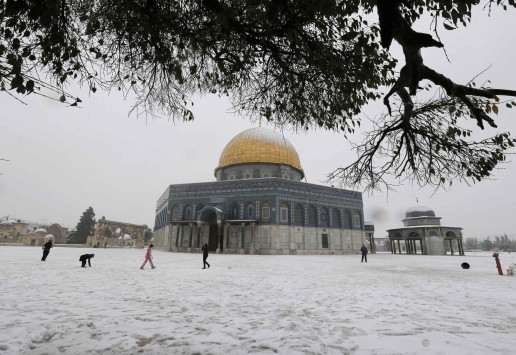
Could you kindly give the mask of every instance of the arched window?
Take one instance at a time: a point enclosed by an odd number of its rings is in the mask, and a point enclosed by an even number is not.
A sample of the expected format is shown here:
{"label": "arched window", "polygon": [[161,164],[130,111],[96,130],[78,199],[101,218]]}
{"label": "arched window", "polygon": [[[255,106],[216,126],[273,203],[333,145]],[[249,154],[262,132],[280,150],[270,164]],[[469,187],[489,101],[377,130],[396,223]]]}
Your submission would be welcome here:
{"label": "arched window", "polygon": [[359,212],[355,211],[354,210],[353,217],[353,227],[356,229],[360,229],[361,227],[361,220]]}
{"label": "arched window", "polygon": [[446,233],[446,237],[456,237],[455,233],[451,231],[449,231]]}
{"label": "arched window", "polygon": [[329,224],[329,216],[328,209],[323,207],[322,209],[321,207],[320,219],[320,223],[319,225],[323,227],[327,227]]}
{"label": "arched window", "polygon": [[397,231],[394,235],[394,238],[397,239],[402,239],[402,237],[400,233],[398,232]]}
{"label": "arched window", "polygon": [[429,234],[429,236],[437,236],[437,232],[435,231],[430,231]]}
{"label": "arched window", "polygon": [[343,216],[344,228],[349,229],[351,229],[351,214],[349,210],[345,209],[344,212]]}
{"label": "arched window", "polygon": [[245,214],[247,219],[254,219],[255,217],[255,207],[253,203],[249,203],[246,205]]}
{"label": "arched window", "polygon": [[230,217],[233,219],[238,219],[239,217],[239,207],[238,203],[234,203],[231,205],[230,212]]}
{"label": "arched window", "polygon": [[261,206],[261,218],[263,222],[270,222],[271,215],[270,206],[270,202],[266,201],[267,202],[263,202]]}
{"label": "arched window", "polygon": [[178,220],[179,218],[179,207],[177,205],[172,208],[172,220]]}
{"label": "arched window", "polygon": [[185,220],[191,220],[193,219],[192,206],[188,205],[186,205],[184,209],[184,213],[183,218]]}
{"label": "arched window", "polygon": [[289,221],[289,206],[287,202],[283,201],[280,204],[280,223],[288,223]]}
{"label": "arched window", "polygon": [[315,206],[311,205],[308,208],[308,225],[312,226],[316,226],[317,224],[317,211]]}
{"label": "arched window", "polygon": [[335,207],[332,211],[332,226],[336,228],[340,228],[341,226],[341,222],[340,213],[338,209],[336,208]]}
{"label": "arched window", "polygon": [[297,225],[303,225],[304,223],[304,211],[303,207],[299,204],[298,203],[295,207],[294,212],[294,223]]}

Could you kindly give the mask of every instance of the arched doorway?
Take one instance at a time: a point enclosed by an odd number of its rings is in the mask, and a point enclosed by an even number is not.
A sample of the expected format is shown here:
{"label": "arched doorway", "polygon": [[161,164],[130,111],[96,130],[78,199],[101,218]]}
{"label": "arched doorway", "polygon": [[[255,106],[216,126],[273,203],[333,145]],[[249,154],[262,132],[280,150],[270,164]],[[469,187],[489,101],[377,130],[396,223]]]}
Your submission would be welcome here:
{"label": "arched doorway", "polygon": [[407,250],[407,254],[417,254],[419,249],[422,255],[424,253],[422,239],[421,235],[417,232],[411,232],[408,236],[406,240]]}
{"label": "arched doorway", "polygon": [[212,207],[204,207],[200,212],[198,222],[199,225],[209,225],[208,246],[209,251],[215,252],[220,244],[220,251],[223,251],[223,245],[221,217],[222,211],[216,208]]}

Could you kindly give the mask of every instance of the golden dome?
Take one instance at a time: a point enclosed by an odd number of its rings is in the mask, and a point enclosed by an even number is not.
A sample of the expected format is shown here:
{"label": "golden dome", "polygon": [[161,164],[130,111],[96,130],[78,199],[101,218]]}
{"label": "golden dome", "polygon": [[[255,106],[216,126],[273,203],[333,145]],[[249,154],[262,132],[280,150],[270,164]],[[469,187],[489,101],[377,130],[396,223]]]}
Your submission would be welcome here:
{"label": "golden dome", "polygon": [[220,157],[218,169],[237,164],[252,163],[272,163],[288,165],[303,172],[297,152],[291,143],[282,135],[271,130],[259,127],[261,128],[253,128],[243,131],[232,139],[225,147]]}

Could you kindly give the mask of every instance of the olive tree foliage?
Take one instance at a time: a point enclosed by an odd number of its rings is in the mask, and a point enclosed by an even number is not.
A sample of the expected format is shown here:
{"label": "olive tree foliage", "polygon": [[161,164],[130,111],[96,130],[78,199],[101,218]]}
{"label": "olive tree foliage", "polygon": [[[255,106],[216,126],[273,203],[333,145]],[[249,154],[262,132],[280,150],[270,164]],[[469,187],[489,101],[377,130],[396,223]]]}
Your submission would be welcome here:
{"label": "olive tree foliage", "polygon": [[[191,109],[193,95],[212,93],[229,97],[236,111],[252,118],[261,117],[276,125],[306,130],[318,127],[339,132],[348,138],[361,123],[361,109],[369,102],[383,98],[388,114],[378,119],[376,128],[365,143],[356,147],[360,158],[348,167],[336,170],[328,177],[347,185],[363,185],[372,190],[388,184],[389,175],[438,186],[452,180],[480,180],[489,176],[496,165],[505,159],[507,151],[515,142],[507,133],[500,133],[491,139],[476,142],[458,120],[473,118],[482,130],[485,123],[493,127],[496,121],[488,115],[496,110],[501,95],[514,96],[516,92],[461,85],[425,66],[420,51],[422,47],[443,47],[442,43],[429,34],[415,32],[410,25],[424,15],[434,16],[437,25],[442,18],[448,28],[469,23],[472,6],[487,6],[515,7],[514,0],[485,0],[484,4],[473,0],[414,0],[344,0],[194,0],[190,1],[154,0],[60,0],[26,1],[0,0],[0,89],[18,99],[31,92],[46,95],[54,91],[63,103],[76,106],[82,101],[67,90],[69,82],[81,83],[94,92],[98,90],[118,90],[136,97],[135,112],[185,121],[194,119]],[[440,97],[420,104],[416,99],[423,81],[431,81],[440,93]],[[403,46],[405,65],[399,74],[395,72],[396,60],[388,54],[392,40]]]}

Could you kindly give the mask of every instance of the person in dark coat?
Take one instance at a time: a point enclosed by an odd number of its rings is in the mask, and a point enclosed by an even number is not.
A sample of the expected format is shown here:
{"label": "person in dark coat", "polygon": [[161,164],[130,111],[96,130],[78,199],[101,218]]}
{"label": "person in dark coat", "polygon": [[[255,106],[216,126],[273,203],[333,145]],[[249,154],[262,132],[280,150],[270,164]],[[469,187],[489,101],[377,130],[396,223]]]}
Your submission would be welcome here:
{"label": "person in dark coat", "polygon": [[210,264],[206,261],[208,257],[208,244],[206,243],[202,246],[201,250],[203,251],[203,269],[206,269],[206,264],[210,269]]}
{"label": "person in dark coat", "polygon": [[91,267],[91,264],[90,259],[94,257],[94,254],[84,254],[80,256],[79,261],[83,262],[82,263],[81,267],[86,267],[86,260],[88,263],[89,267]]}
{"label": "person in dark coat", "polygon": [[43,253],[41,261],[45,261],[50,251],[50,250],[53,246],[51,241],[50,240],[43,244],[42,249],[43,249]]}
{"label": "person in dark coat", "polygon": [[367,264],[367,258],[368,250],[366,246],[364,245],[362,245],[361,250],[360,248],[362,255],[361,263],[362,262],[364,262],[364,259]]}

